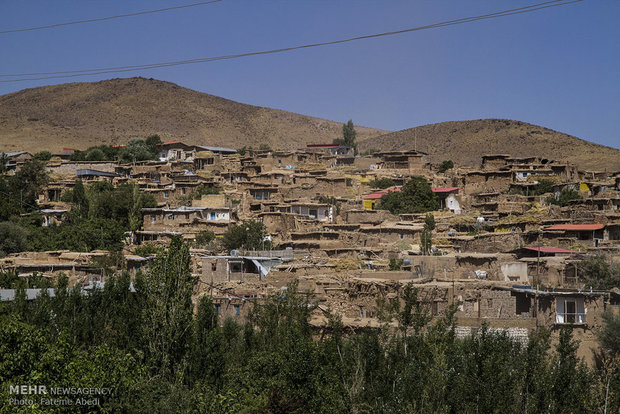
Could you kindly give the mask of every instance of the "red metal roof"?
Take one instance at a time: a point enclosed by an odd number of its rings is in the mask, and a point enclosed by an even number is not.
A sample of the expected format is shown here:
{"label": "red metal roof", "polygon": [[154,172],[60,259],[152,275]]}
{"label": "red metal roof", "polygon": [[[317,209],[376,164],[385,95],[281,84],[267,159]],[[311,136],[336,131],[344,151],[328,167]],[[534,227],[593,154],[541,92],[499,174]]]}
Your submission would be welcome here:
{"label": "red metal roof", "polygon": [[364,196],[363,199],[380,199],[381,197],[389,192],[400,192],[402,188],[398,187],[392,187],[394,188],[390,188],[374,192]]}
{"label": "red metal roof", "polygon": [[579,253],[578,251],[574,251],[560,248],[556,248],[548,247],[550,248],[544,247],[525,247],[525,249],[533,251],[539,251],[542,253]]}
{"label": "red metal roof", "polygon": [[432,191],[436,193],[450,192],[455,191],[459,189],[459,187],[432,187]]}
{"label": "red metal roof", "polygon": [[175,141],[173,142],[165,142],[158,145],[164,146],[162,145],[164,145],[181,144],[186,145],[179,141]]}
{"label": "red metal roof", "polygon": [[546,230],[554,230],[575,231],[592,231],[599,230],[604,228],[604,224],[559,224],[561,225],[556,225],[546,228]]}
{"label": "red metal roof", "polygon": [[70,148],[63,148],[63,151],[79,151],[81,150]]}

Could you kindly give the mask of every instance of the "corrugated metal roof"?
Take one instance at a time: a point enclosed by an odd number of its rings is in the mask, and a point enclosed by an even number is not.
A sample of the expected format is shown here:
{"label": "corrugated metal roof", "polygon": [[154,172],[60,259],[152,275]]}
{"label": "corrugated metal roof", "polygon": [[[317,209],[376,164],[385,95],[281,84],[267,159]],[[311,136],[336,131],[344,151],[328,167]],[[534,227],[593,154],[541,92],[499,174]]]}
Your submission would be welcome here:
{"label": "corrugated metal roof", "polygon": [[96,176],[113,177],[117,177],[118,175],[119,174],[107,172],[89,169],[79,169],[75,172],[77,176]]}
{"label": "corrugated metal roof", "polygon": [[200,148],[208,151],[217,152],[224,152],[235,153],[238,151],[237,150],[229,148],[222,147],[204,146],[197,146],[197,148]]}

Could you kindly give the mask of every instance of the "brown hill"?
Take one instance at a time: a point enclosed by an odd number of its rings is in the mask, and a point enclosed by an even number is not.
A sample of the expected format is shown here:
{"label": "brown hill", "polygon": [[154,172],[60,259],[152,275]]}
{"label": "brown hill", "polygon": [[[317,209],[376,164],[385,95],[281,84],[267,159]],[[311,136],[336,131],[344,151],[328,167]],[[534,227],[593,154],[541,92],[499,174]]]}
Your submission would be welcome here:
{"label": "brown hill", "polygon": [[504,153],[516,156],[540,156],[551,159],[569,161],[583,169],[600,171],[604,170],[613,171],[620,171],[620,150],[596,144],[559,132],[542,127],[518,121],[495,119],[483,119],[481,120],[446,122],[417,127],[386,134],[360,143],[361,151],[372,149],[385,150],[395,150],[414,149],[417,139],[417,149],[428,153],[431,162],[438,163],[444,160],[451,160],[460,165],[479,165],[482,154],[497,153]]}
{"label": "brown hill", "polygon": [[[175,139],[194,144],[224,146],[235,148],[267,144],[274,148],[297,148],[309,143],[329,143],[342,136],[342,123],[335,122],[284,111],[244,104],[181,87],[173,83],[143,78],[129,78],[83,83],[73,83],[27,89],[0,97],[0,151],[26,150],[35,152],[45,149],[57,152],[64,147],[83,149],[95,145],[124,143],[132,137],[144,137],[156,132],[165,140]],[[388,131],[357,127],[359,140],[380,135]]]}

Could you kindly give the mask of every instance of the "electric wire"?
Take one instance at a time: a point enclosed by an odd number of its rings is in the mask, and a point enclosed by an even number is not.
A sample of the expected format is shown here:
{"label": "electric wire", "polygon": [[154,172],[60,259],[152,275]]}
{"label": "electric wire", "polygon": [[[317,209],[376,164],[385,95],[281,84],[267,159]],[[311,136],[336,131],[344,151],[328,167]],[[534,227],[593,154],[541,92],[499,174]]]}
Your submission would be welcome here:
{"label": "electric wire", "polygon": [[531,12],[548,8],[563,6],[580,2],[585,0],[553,0],[528,6],[475,16],[446,21],[438,23],[373,34],[357,36],[343,39],[265,50],[227,55],[147,64],[98,68],[94,69],[70,70],[65,71],[10,74],[0,74],[0,77],[17,77],[47,75],[53,75],[36,77],[0,80],[0,83],[66,78],[113,73],[129,72],[174,66],[228,60],[253,56],[273,54],[318,47],[341,44],[356,41],[389,36],[473,22],[481,20],[490,19]]}
{"label": "electric wire", "polygon": [[157,13],[186,8],[206,5],[223,1],[224,0],[212,0],[208,1],[204,1],[195,3],[169,7],[165,8],[122,14],[98,18],[87,19],[53,24],[33,27],[25,28],[4,30],[0,31],[0,34],[4,34],[22,32],[41,30],[65,26],[88,23],[104,21],[121,18]]}

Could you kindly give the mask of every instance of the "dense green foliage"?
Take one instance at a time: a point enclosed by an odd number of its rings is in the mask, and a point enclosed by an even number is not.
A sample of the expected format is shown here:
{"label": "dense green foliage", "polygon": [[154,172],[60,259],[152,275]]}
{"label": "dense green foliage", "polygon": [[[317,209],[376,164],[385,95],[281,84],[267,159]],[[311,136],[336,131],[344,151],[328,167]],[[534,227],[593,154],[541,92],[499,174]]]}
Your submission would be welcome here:
{"label": "dense green foliage", "polygon": [[33,155],[35,160],[43,161],[47,161],[51,159],[53,157],[52,156],[51,152],[47,151],[41,151]]}
{"label": "dense green foliage", "polygon": [[383,195],[380,201],[378,208],[388,210],[393,214],[414,213],[422,213],[436,210],[440,207],[436,196],[432,191],[431,187],[423,177],[417,176],[409,180],[402,188],[400,192],[394,191]]}
{"label": "dense green foliage", "polygon": [[49,181],[44,166],[38,159],[24,164],[15,176],[0,176],[0,256],[25,250],[36,251],[67,249],[75,251],[89,251],[95,249],[118,249],[122,244],[124,232],[139,229],[142,224],[141,208],[157,206],[153,195],[141,192],[136,184],[125,184],[115,187],[109,182],[96,182],[85,188],[81,180],[77,180],[73,189],[63,193],[62,200],[72,204],[71,210],[65,221],[57,226],[42,227],[43,219],[38,212],[37,199],[43,187]]}
{"label": "dense green foliage", "polygon": [[384,177],[377,180],[373,180],[369,182],[370,187],[375,188],[384,189],[395,186],[395,182],[391,179],[386,177]]}
{"label": "dense green foliage", "polygon": [[212,243],[215,239],[216,238],[216,234],[212,231],[208,230],[203,230],[197,234],[194,241],[194,245],[197,247],[206,247]]}
{"label": "dense green foliage", "polygon": [[425,221],[423,229],[421,235],[420,249],[422,253],[426,255],[431,253],[432,245],[432,232],[435,228],[436,224],[435,222],[434,215],[429,212],[425,217]]}
{"label": "dense green foliage", "polygon": [[438,171],[439,173],[443,173],[450,169],[454,168],[454,164],[453,161],[449,160],[444,160],[441,164]]}
{"label": "dense green foliage", "polygon": [[124,146],[103,145],[91,147],[84,151],[78,151],[71,155],[71,161],[117,161],[125,163],[129,163],[138,161],[155,160],[159,158],[159,146],[161,142],[159,135],[151,135],[145,139],[137,138],[132,139]]}
{"label": "dense green foliage", "polygon": [[228,250],[238,249],[242,248],[246,250],[262,250],[270,247],[270,243],[264,239],[267,235],[265,225],[261,222],[253,220],[249,220],[237,225],[232,226],[224,235],[222,240],[224,247]]}
{"label": "dense green foliage", "polygon": [[357,134],[354,127],[353,121],[349,120],[346,124],[343,124],[342,133],[343,135],[341,139],[334,139],[332,144],[347,146],[353,149],[357,154],[357,147],[356,138]]}
{"label": "dense green foliage", "polygon": [[602,255],[597,255],[593,256],[589,256],[578,264],[578,274],[581,280],[583,280],[585,287],[600,290],[606,290],[614,288],[620,288],[620,263],[613,261]]}
{"label": "dense green foliage", "polygon": [[[221,318],[210,297],[202,297],[194,314],[191,296],[197,280],[191,277],[189,250],[179,237],[172,241],[169,251],[159,256],[147,274],[136,276],[134,293],[130,292],[130,278],[125,273],[109,279],[104,288],[87,295],[66,287],[66,279],[59,281],[55,297],[43,295],[28,304],[20,294],[14,302],[0,304],[0,412],[14,412],[8,404],[10,384],[45,384],[49,386],[113,387],[113,395],[101,399],[102,409],[108,412],[324,413],[427,412],[535,413],[600,412],[606,401],[608,412],[618,412],[617,371],[601,377],[576,357],[576,345],[568,328],[561,331],[557,345],[552,348],[549,331],[533,332],[525,345],[484,327],[474,336],[459,340],[455,334],[455,306],[439,317],[431,320],[427,303],[419,300],[417,291],[408,285],[401,289],[399,297],[378,299],[381,328],[368,328],[349,333],[336,316],[328,313],[328,327],[316,330],[309,322],[316,305],[310,296],[297,291],[295,283],[276,295],[249,303],[249,313],[245,319]],[[38,412],[54,412],[48,407],[37,407]]]}
{"label": "dense green foliage", "polygon": [[558,194],[554,195],[547,198],[547,203],[552,204],[559,205],[560,207],[564,207],[569,205],[572,200],[576,200],[581,199],[581,197],[578,191],[571,189],[565,188]]}

